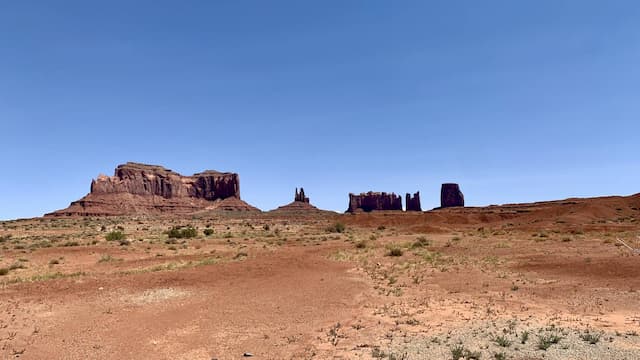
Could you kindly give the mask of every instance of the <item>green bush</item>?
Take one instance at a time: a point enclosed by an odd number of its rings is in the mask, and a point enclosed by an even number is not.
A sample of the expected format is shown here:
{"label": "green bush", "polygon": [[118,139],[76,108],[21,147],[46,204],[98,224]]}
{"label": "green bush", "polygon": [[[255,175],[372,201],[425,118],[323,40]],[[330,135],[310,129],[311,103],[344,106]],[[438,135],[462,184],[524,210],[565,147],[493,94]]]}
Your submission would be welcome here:
{"label": "green bush", "polygon": [[205,236],[210,236],[214,234],[214,230],[209,228],[205,229],[204,228],[203,232]]}
{"label": "green bush", "polygon": [[125,239],[125,235],[122,231],[116,230],[110,232],[105,235],[105,239],[108,241],[119,241]]}
{"label": "green bush", "polygon": [[8,274],[9,273],[9,269],[7,268],[0,268],[0,276],[3,276]]}
{"label": "green bush", "polygon": [[191,226],[186,226],[188,227],[174,227],[170,229],[167,233],[168,237],[171,238],[193,238],[197,236],[197,230]]}

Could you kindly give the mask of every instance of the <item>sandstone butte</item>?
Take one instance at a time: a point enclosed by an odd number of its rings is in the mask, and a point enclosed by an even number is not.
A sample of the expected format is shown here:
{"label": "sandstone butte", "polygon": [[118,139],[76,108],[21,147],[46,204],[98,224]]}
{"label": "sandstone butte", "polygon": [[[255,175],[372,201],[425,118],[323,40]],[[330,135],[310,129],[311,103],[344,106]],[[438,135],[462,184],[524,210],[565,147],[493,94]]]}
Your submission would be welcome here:
{"label": "sandstone butte", "polygon": [[349,194],[349,206],[346,212],[353,213],[360,211],[369,212],[371,211],[396,210],[402,211],[402,200],[401,196],[394,193],[376,192],[370,191],[366,193],[361,193],[357,195],[352,193]]}
{"label": "sandstone butte", "polygon": [[114,176],[101,175],[91,182],[90,193],[79,200],[72,202],[68,208],[56,211],[45,216],[98,216],[160,214],[164,213],[181,214],[190,214],[205,211],[257,212],[261,211],[240,199],[239,174],[209,170],[189,176],[185,176],[160,166],[129,162],[116,167]]}
{"label": "sandstone butte", "polygon": [[454,207],[464,207],[464,196],[460,189],[459,185],[454,183],[446,183],[442,184],[441,191],[441,208]]}

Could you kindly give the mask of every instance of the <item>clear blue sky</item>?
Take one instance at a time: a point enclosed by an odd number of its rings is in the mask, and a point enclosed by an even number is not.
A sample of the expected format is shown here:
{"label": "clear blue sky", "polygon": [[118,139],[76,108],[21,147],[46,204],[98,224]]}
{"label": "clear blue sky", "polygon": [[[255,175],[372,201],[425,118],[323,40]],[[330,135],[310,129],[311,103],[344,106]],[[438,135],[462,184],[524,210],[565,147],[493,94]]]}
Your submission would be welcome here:
{"label": "clear blue sky", "polygon": [[240,173],[242,198],[265,211],[291,201],[295,186],[304,186],[313,203],[322,208],[344,211],[348,193],[372,190],[402,193],[420,190],[424,208],[438,207],[441,182],[459,182],[470,206],[640,192],[640,2],[634,1],[293,1],[18,1],[0,2],[0,219],[37,216],[64,207],[88,192],[91,179],[127,161],[159,164],[187,175],[209,168]]}

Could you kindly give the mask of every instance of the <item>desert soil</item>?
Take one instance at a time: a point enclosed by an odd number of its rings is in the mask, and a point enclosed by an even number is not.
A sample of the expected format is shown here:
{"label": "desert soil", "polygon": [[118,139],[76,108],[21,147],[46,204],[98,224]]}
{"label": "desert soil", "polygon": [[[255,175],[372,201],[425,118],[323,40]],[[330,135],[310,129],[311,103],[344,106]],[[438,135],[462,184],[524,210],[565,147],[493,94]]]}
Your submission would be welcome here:
{"label": "desert soil", "polygon": [[[0,353],[0,359],[239,359],[246,354],[261,359],[640,359],[640,256],[618,243],[617,238],[636,248],[640,248],[637,199],[630,203],[583,205],[541,205],[524,209],[441,210],[423,214],[375,214],[292,216],[255,215],[248,218],[222,215],[191,219],[132,217],[88,218],[42,218],[0,222]],[[192,226],[197,229],[195,238],[170,238],[166,231],[173,226]],[[125,234],[125,240],[106,240],[113,231]]]}

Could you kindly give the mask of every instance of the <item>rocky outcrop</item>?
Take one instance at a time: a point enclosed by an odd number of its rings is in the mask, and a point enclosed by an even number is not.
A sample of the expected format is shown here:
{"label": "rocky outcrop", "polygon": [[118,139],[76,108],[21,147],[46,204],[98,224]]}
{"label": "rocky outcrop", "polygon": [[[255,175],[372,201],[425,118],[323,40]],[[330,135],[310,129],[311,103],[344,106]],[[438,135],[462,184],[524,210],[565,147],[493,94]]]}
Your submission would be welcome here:
{"label": "rocky outcrop", "polygon": [[412,197],[410,193],[406,193],[406,202],[405,200],[406,207],[406,211],[422,211],[421,207],[420,198],[420,192],[415,192]]}
{"label": "rocky outcrop", "polygon": [[117,167],[113,176],[101,175],[91,183],[91,189],[89,194],[76,202],[71,203],[70,207],[47,215],[59,216],[70,215],[90,215],[94,216],[157,213],[173,213],[182,214],[215,209],[245,211],[260,211],[240,200],[239,177],[237,173],[225,173],[214,171],[207,171],[189,176],[184,176],[160,166],[128,162]]}
{"label": "rocky outcrop", "polygon": [[296,187],[294,201],[286,205],[278,207],[278,208],[270,211],[266,214],[277,216],[298,217],[325,215],[335,215],[335,212],[321,210],[310,204],[310,199],[306,196],[303,188],[300,188],[300,192]]}
{"label": "rocky outcrop", "polygon": [[452,183],[446,183],[442,184],[441,191],[441,208],[454,207],[464,207],[464,198],[463,194],[460,189],[458,184]]}
{"label": "rocky outcrop", "polygon": [[295,190],[295,194],[294,201],[297,202],[310,203],[310,201],[309,197],[307,197],[306,198],[303,187],[302,189],[301,187],[299,192],[297,188]]}
{"label": "rocky outcrop", "polygon": [[398,210],[402,211],[402,200],[401,196],[394,193],[378,192],[368,192],[357,195],[350,193],[349,196],[349,205],[347,212],[353,213],[359,211],[369,212],[375,210]]}

